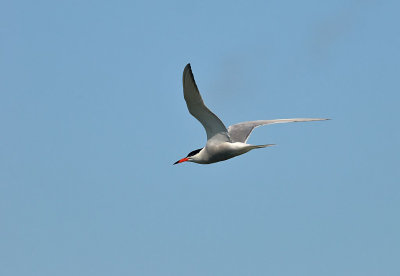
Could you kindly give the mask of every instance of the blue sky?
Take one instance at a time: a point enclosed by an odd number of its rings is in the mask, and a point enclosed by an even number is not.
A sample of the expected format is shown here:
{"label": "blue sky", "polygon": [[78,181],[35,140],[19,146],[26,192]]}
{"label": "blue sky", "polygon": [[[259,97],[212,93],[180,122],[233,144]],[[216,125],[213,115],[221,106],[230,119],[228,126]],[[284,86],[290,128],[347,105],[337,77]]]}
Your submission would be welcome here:
{"label": "blue sky", "polygon": [[[262,275],[399,275],[400,241],[400,188],[399,73],[400,59],[399,2],[391,1],[150,1],[5,1],[0,4],[0,126],[0,275]],[[205,144],[206,135],[202,127],[187,111],[182,92],[182,70],[190,61],[199,88],[207,105],[228,125],[247,120],[304,117],[329,117],[332,121],[265,126],[254,131],[248,142],[256,144],[275,143],[276,147],[254,151],[234,159],[212,165],[184,164],[172,166],[173,162]]]}

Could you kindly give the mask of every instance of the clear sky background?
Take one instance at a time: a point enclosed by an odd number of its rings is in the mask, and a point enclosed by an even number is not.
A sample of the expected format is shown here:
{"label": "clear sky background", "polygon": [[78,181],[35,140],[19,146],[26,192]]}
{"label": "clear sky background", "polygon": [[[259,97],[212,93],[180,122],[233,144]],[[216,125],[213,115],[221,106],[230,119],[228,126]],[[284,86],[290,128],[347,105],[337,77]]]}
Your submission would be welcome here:
{"label": "clear sky background", "polygon": [[[165,275],[303,275],[312,276],[349,275],[353,276],[400,275],[400,153],[399,106],[400,36],[399,1],[337,1],[17,1],[6,0],[0,3],[0,275],[25,275],[138,275],[142,276]],[[275,143],[275,147],[257,150],[225,162],[209,165],[186,163],[174,167],[172,163],[205,144],[206,136],[202,127],[188,112],[183,98],[181,82],[183,67],[190,62],[205,103],[228,125],[247,120],[304,117],[329,117],[332,121],[265,126],[254,131],[248,142],[256,144]]]}

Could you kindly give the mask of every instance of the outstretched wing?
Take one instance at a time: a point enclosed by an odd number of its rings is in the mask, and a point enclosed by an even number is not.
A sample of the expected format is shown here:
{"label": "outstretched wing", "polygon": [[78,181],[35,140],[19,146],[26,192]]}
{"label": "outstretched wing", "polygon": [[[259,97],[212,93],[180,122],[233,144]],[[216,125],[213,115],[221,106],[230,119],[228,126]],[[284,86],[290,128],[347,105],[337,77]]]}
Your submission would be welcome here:
{"label": "outstretched wing", "polygon": [[189,112],[202,124],[206,131],[208,141],[212,138],[217,139],[221,141],[230,141],[229,136],[227,130],[225,126],[219,118],[207,108],[203,101],[197,86],[194,79],[190,64],[187,64],[184,70],[183,75],[183,88],[184,96]]}
{"label": "outstretched wing", "polygon": [[314,118],[294,118],[292,119],[283,119],[267,120],[263,120],[244,122],[236,124],[229,126],[228,131],[230,137],[233,143],[234,142],[239,142],[246,143],[248,138],[253,130],[255,128],[259,126],[271,124],[282,123],[297,122],[320,121],[324,120],[328,120],[330,119]]}

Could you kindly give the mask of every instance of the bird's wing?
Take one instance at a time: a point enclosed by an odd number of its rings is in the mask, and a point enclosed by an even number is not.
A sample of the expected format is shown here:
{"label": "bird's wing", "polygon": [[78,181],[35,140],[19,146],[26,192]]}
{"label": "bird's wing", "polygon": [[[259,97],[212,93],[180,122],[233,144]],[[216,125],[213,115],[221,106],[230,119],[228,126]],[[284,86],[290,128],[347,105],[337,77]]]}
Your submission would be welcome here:
{"label": "bird's wing", "polygon": [[195,81],[191,68],[190,64],[187,64],[184,70],[183,75],[183,88],[184,96],[189,112],[202,124],[206,131],[208,140],[213,139],[211,138],[221,141],[230,141],[228,133],[226,128],[222,121],[213,113],[207,108],[203,101]]}
{"label": "bird's wing", "polygon": [[314,118],[294,118],[292,119],[283,119],[267,120],[263,120],[244,122],[236,124],[229,126],[228,131],[230,137],[233,143],[234,142],[241,142],[246,143],[248,138],[250,135],[253,129],[259,126],[271,124],[282,123],[297,122],[320,121],[324,120],[328,120],[330,119]]}

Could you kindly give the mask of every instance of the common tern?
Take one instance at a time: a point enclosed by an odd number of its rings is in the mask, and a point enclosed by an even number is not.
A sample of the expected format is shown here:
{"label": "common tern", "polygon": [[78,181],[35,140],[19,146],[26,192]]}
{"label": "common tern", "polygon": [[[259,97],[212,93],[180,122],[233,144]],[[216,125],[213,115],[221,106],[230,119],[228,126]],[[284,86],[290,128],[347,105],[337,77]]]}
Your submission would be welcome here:
{"label": "common tern", "polygon": [[190,114],[196,118],[204,127],[207,135],[207,142],[205,147],[190,152],[186,157],[179,160],[173,164],[183,163],[187,161],[202,164],[208,164],[223,161],[248,152],[254,149],[269,147],[275,144],[254,145],[247,144],[247,141],[254,128],[261,126],[270,124],[296,122],[321,121],[330,119],[318,118],[301,118],[285,119],[261,120],[244,122],[232,125],[226,128],[222,121],[212,112],[210,111],[204,103],[197,86],[191,69],[191,65],[187,64],[183,72],[183,91],[185,100]]}

